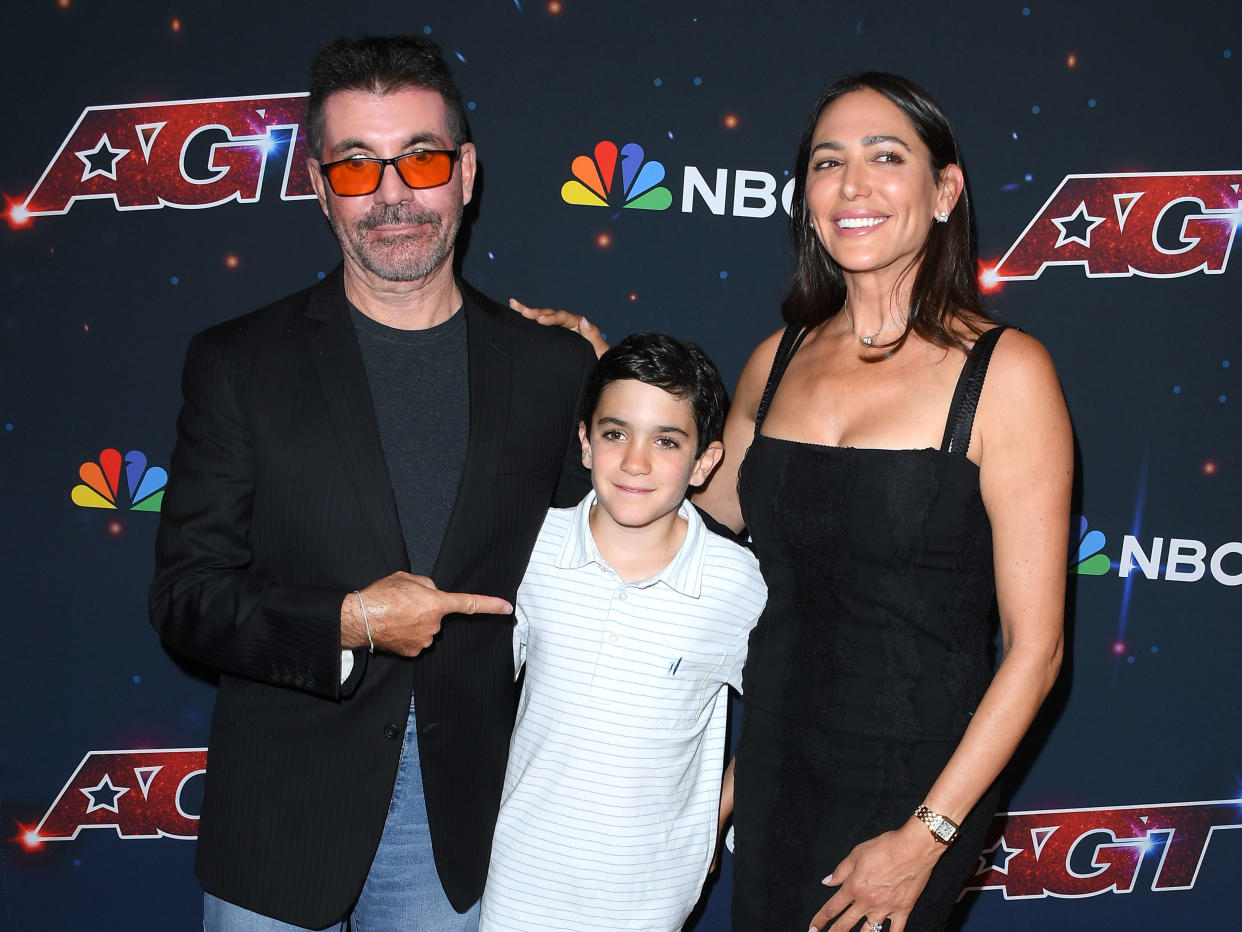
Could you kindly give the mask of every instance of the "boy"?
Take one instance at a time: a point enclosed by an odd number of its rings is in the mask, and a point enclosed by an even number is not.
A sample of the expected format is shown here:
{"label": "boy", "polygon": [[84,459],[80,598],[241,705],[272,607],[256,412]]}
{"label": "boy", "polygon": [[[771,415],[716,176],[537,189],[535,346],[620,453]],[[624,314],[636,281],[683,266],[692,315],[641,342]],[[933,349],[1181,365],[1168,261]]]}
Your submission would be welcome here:
{"label": "boy", "polygon": [[679,930],[696,902],[715,850],[729,684],[739,689],[748,635],[765,603],[766,591],[752,553],[709,531],[684,494],[705,481],[723,453],[721,439],[727,397],[716,368],[699,348],[656,333],[628,337],[601,358],[586,388],[579,429],[583,462],[592,472],[593,491],[574,509],[552,509],[545,520],[516,600],[515,663],[527,665],[481,912],[480,930],[521,932],[596,929]]}

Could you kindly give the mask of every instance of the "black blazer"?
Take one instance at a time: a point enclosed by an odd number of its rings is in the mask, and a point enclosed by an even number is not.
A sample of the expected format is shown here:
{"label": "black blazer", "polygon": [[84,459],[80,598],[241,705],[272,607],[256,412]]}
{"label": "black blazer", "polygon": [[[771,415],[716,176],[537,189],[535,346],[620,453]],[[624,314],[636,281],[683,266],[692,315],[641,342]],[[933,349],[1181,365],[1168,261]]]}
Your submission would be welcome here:
{"label": "black blazer", "polygon": [[[358,896],[379,841],[392,791],[411,694],[418,712],[419,745],[436,865],[454,907],[464,910],[481,895],[503,780],[514,706],[510,616],[448,616],[433,646],[413,660],[355,650],[355,671],[340,685],[339,606],[348,592],[409,566],[364,370],[338,269],[319,285],[197,335],[189,346],[183,379],[184,400],[156,544],[157,570],[150,593],[150,618],[170,650],[220,671],[196,858],[196,871],[204,889],[230,902],[298,925],[318,928],[343,917]],[[547,507],[576,502],[590,486],[576,449],[577,406],[594,358],[586,342],[568,331],[536,325],[463,285],[469,358],[470,432],[461,484],[432,578],[441,589],[514,597]]]}

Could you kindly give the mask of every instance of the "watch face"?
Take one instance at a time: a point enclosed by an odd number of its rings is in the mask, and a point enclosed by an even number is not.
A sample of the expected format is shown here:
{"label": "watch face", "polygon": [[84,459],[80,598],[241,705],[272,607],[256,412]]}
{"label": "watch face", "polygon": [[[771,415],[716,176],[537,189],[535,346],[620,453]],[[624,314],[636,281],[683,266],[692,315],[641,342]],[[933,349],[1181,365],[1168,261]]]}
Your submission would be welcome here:
{"label": "watch face", "polygon": [[942,817],[937,822],[931,829],[934,834],[941,839],[946,842],[953,838],[956,830],[952,824]]}

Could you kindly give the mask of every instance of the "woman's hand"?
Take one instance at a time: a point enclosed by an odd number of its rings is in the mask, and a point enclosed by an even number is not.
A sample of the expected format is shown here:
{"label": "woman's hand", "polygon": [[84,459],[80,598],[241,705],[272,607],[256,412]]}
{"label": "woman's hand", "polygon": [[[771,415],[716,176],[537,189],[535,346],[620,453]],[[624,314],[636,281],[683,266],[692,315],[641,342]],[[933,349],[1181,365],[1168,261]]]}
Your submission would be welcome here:
{"label": "woman's hand", "polygon": [[546,326],[559,326],[576,332],[591,344],[597,357],[602,356],[610,347],[597,327],[589,322],[585,317],[566,311],[547,308],[531,308],[512,297],[509,301],[509,307],[527,318]]}
{"label": "woman's hand", "polygon": [[[945,846],[936,841],[922,822],[912,817],[904,826],[858,844],[824,881],[825,885],[840,887],[810,921],[811,932],[847,932],[864,919],[869,924],[891,920],[889,932],[903,932],[907,920]],[[836,921],[828,924],[835,915]]]}

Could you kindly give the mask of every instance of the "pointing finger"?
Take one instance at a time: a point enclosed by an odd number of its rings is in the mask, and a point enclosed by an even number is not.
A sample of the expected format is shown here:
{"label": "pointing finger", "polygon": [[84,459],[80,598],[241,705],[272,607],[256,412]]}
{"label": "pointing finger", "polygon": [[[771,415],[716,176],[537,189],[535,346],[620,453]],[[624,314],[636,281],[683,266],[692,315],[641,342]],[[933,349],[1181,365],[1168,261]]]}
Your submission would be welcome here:
{"label": "pointing finger", "polygon": [[513,607],[509,602],[500,598],[486,595],[459,593],[442,593],[446,597],[447,609],[446,613],[506,615],[513,613]]}

